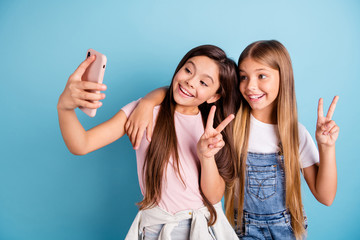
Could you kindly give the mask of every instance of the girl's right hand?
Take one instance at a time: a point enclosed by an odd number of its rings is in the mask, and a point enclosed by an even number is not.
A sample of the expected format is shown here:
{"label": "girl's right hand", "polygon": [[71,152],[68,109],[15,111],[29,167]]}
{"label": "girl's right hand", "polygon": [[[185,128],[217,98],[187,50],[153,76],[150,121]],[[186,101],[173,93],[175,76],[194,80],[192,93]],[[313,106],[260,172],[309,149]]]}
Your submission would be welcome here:
{"label": "girl's right hand", "polygon": [[95,59],[95,55],[92,55],[80,64],[78,68],[70,76],[64,90],[59,99],[58,105],[58,109],[65,110],[72,110],[78,107],[84,107],[92,109],[97,109],[103,104],[99,100],[105,99],[105,94],[98,92],[91,92],[94,91],[101,91],[106,90],[106,85],[92,82],[84,81],[83,76],[86,70]]}
{"label": "girl's right hand", "polygon": [[218,151],[225,145],[225,143],[222,138],[222,134],[221,133],[224,128],[235,118],[234,114],[229,115],[229,116],[218,125],[216,129],[213,128],[213,124],[215,113],[216,107],[212,106],[210,110],[205,129],[204,133],[201,137],[197,145],[197,154],[200,160],[204,160],[208,159],[213,158]]}

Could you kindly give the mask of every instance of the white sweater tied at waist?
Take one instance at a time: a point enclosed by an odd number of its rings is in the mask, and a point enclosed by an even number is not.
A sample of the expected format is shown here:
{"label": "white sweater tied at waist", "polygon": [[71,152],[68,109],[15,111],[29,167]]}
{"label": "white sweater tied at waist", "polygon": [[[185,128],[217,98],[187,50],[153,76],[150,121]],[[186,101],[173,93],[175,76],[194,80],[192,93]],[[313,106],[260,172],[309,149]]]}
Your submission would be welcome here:
{"label": "white sweater tied at waist", "polygon": [[[153,225],[164,224],[159,236],[158,240],[171,240],[171,231],[182,221],[188,219],[192,219],[191,223],[190,240],[207,239],[213,239],[209,231],[207,224],[210,214],[206,206],[196,210],[185,210],[175,214],[171,214],[158,207],[153,208],[139,211],[132,224],[125,240],[138,240],[142,239],[144,227],[145,228]],[[216,239],[219,240],[223,239],[226,240],[230,239],[238,240],[237,236],[227,219],[222,208],[221,201],[213,206],[217,213],[217,220],[213,226],[211,227]]]}

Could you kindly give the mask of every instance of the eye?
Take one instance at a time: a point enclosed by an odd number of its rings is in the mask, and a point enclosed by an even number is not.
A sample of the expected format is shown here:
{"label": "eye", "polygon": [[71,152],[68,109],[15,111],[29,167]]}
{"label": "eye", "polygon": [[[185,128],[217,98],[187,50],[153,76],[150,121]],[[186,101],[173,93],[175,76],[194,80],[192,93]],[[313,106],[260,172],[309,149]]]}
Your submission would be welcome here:
{"label": "eye", "polygon": [[202,86],[206,86],[207,87],[208,86],[205,82],[201,80],[200,83]]}
{"label": "eye", "polygon": [[185,70],[186,72],[191,74],[191,73],[190,69],[186,67]]}
{"label": "eye", "polygon": [[263,74],[260,74],[259,77],[259,79],[265,79],[267,76]]}
{"label": "eye", "polygon": [[241,76],[240,77],[240,81],[246,80],[247,78],[247,77],[243,75]]}

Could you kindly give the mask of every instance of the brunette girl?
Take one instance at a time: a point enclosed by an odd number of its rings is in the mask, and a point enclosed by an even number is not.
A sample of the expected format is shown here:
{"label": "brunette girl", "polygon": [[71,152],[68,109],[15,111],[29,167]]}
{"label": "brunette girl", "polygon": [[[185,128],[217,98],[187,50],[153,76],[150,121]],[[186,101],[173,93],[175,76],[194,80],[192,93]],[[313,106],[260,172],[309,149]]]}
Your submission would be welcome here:
{"label": "brunette girl", "polygon": [[[232,147],[233,136],[231,131],[224,129],[234,116],[230,115],[236,108],[233,100],[237,94],[235,88],[238,80],[236,65],[220,48],[210,45],[204,45],[190,50],[183,58],[176,69],[170,86],[161,105],[152,109],[154,116],[154,134],[150,143],[145,138],[140,141],[139,147],[136,152],[139,182],[144,199],[139,203],[140,210],[128,234],[127,239],[163,239],[235,239],[236,235],[226,219],[219,202],[224,194],[225,184],[232,181],[235,176],[235,165],[233,161],[234,154]],[[105,90],[105,85],[81,81],[82,76],[89,65],[95,60],[93,56],[84,61],[70,77],[64,91],[59,98],[58,111],[60,126],[65,143],[72,153],[82,155],[100,148],[122,137],[125,133],[125,124],[128,117],[139,101],[133,102],[125,106],[111,119],[87,131],[81,125],[74,111],[78,107],[97,108],[101,106],[100,100],[104,98],[104,94],[91,92]],[[211,148],[204,146],[196,148],[196,144],[200,137],[206,141],[215,141]],[[204,126],[207,121],[205,134]],[[221,152],[214,156],[221,148]],[[217,128],[213,129],[213,123]],[[211,105],[215,105],[211,110]]]}

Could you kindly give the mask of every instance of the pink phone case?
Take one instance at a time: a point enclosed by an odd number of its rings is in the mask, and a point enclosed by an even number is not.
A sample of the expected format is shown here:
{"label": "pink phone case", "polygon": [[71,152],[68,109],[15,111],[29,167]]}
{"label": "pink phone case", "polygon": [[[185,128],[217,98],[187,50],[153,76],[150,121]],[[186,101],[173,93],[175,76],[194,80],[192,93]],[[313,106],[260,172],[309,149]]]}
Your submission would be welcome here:
{"label": "pink phone case", "polygon": [[[95,61],[88,67],[83,76],[82,80],[85,81],[89,81],[93,82],[102,83],[105,71],[107,59],[106,56],[92,49],[88,49],[86,57],[90,57],[91,55],[95,55],[96,57]],[[91,117],[94,117],[96,114],[96,110],[98,109],[92,109],[81,107],[79,108],[86,114]]]}

